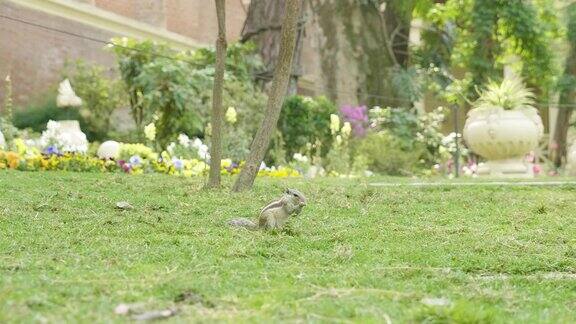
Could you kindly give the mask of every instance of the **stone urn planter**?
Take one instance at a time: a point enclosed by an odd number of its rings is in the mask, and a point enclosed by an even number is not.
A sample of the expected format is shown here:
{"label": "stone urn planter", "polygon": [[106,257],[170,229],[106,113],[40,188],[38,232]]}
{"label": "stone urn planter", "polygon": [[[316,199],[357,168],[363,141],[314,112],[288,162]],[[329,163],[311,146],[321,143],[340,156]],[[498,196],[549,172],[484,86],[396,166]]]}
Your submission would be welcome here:
{"label": "stone urn planter", "polygon": [[511,176],[519,176],[532,177],[532,164],[525,161],[526,154],[536,149],[543,134],[543,127],[542,120],[534,108],[527,110],[517,110],[471,111],[466,122],[463,133],[465,141],[471,150],[487,160],[485,173],[498,177]]}
{"label": "stone urn planter", "polygon": [[525,88],[520,80],[506,80],[500,85],[491,84],[477,102],[469,113],[463,131],[464,139],[471,151],[488,160],[479,173],[499,177],[533,177],[533,164],[525,160],[526,155],[537,148],[543,133],[543,124],[537,110],[532,107],[532,93]]}

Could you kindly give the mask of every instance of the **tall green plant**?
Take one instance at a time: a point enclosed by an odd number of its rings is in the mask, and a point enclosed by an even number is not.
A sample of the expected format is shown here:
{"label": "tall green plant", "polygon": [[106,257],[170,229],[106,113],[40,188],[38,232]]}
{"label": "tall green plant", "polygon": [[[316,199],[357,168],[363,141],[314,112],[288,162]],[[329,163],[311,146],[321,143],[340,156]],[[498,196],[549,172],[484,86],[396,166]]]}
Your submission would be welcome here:
{"label": "tall green plant", "polygon": [[499,109],[507,110],[533,108],[534,104],[534,93],[526,87],[520,78],[516,77],[511,78],[506,78],[500,83],[490,81],[485,89],[480,94],[480,96],[473,106],[476,109],[484,110]]}
{"label": "tall green plant", "polygon": [[83,100],[83,104],[80,109],[80,113],[88,128],[87,130],[92,140],[106,140],[111,129],[111,117],[114,110],[126,104],[128,100],[127,96],[122,87],[121,81],[117,79],[107,77],[103,66],[91,65],[81,60],[78,60],[69,66],[66,72],[67,76],[71,81],[77,95]]}
{"label": "tall green plant", "polygon": [[[474,87],[484,84],[490,80],[502,79],[504,65],[511,63],[507,60],[513,56],[519,59],[514,65],[528,84],[539,93],[544,94],[550,91],[558,74],[558,69],[555,63],[551,43],[559,34],[557,17],[550,5],[551,0],[526,1],[514,0],[448,0],[431,7],[424,16],[432,28],[427,29],[423,34],[424,45],[419,49],[417,57],[421,66],[433,65],[449,70],[456,68],[464,68],[470,75],[469,87],[463,90],[463,95],[472,99],[478,97]],[[444,86],[452,81],[443,78]]]}
{"label": "tall green plant", "polygon": [[159,57],[169,57],[173,53],[165,44],[158,44],[148,40],[142,41],[126,38],[116,38],[111,40],[109,48],[115,53],[117,60],[120,73],[128,94],[131,112],[139,134],[143,134],[143,128],[146,118],[150,115],[145,106],[143,97],[146,90],[142,84],[137,79],[142,73],[146,65],[152,62]]}
{"label": "tall green plant", "polygon": [[313,98],[298,96],[293,96],[286,99],[282,110],[278,124],[278,128],[282,135],[282,139],[284,143],[285,158],[290,160],[295,153],[302,153],[303,148],[308,144],[312,144],[319,140],[322,144],[324,150],[321,155],[324,156],[327,152],[328,148],[332,145],[332,137],[330,131],[330,115],[337,113],[336,105],[324,97],[319,97]]}
{"label": "tall green plant", "polygon": [[[215,53],[214,48],[200,48],[194,51],[175,51],[162,44],[156,44],[150,41],[138,41],[127,39],[115,39],[112,47],[116,54],[121,74],[129,94],[132,113],[140,134],[143,134],[143,126],[151,122],[156,116],[157,140],[161,146],[165,146],[180,133],[185,133],[191,136],[202,136],[204,126],[208,122],[214,77]],[[238,107],[239,113],[256,119],[261,116],[266,96],[253,86],[251,75],[260,65],[253,52],[255,48],[250,44],[231,44],[227,53],[224,95],[224,105]]]}

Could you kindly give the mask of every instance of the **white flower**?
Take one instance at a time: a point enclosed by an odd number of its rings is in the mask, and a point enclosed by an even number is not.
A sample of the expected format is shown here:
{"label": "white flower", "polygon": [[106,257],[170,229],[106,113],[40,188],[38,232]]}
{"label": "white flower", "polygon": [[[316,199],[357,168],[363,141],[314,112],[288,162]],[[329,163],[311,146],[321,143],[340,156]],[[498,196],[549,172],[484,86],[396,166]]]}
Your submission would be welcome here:
{"label": "white flower", "polygon": [[203,143],[199,138],[198,138],[196,138],[192,141],[191,146],[196,149],[197,149],[204,144]]}
{"label": "white flower", "polygon": [[262,161],[259,169],[259,170],[263,170],[267,169],[267,167],[265,163],[263,162]]}
{"label": "white flower", "polygon": [[333,135],[337,133],[340,129],[340,120],[339,116],[335,114],[331,114],[330,117],[330,128],[331,132]]}
{"label": "white flower", "polygon": [[342,142],[342,138],[341,135],[337,135],[336,138],[336,142],[339,146]]}
{"label": "white flower", "polygon": [[156,127],[154,123],[153,122],[144,127],[144,132],[145,136],[148,140],[152,141],[155,139],[156,135]]}
{"label": "white flower", "polygon": [[181,134],[178,136],[178,140],[179,144],[185,147],[188,147],[190,144],[190,138],[185,134]]}
{"label": "white flower", "polygon": [[189,146],[197,151],[198,156],[206,162],[210,162],[210,158],[209,149],[207,145],[203,144],[202,140],[198,138],[193,138],[195,139],[191,140]]}
{"label": "white flower", "polygon": [[78,107],[82,105],[82,99],[77,96],[72,88],[69,80],[65,79],[64,81],[60,83],[58,91],[57,102],[57,107]]}
{"label": "white flower", "polygon": [[314,99],[308,96],[306,96],[303,98],[303,102],[306,103],[308,103],[309,104],[314,102]]}
{"label": "white flower", "polygon": [[174,150],[176,146],[176,143],[172,142],[166,147],[167,152],[171,155],[175,154],[174,153]]}
{"label": "white flower", "polygon": [[211,159],[210,158],[209,149],[207,145],[201,145],[198,149],[198,154],[201,158],[207,162]]}
{"label": "white flower", "polygon": [[351,125],[349,122],[345,122],[341,130],[341,132],[344,138],[348,138],[350,135],[352,130]]}
{"label": "white flower", "polygon": [[62,152],[85,153],[88,149],[88,142],[85,134],[80,130],[76,121],[70,122],[66,122],[66,127],[62,127],[62,123],[50,120],[47,124],[47,130],[42,133],[39,143],[42,147],[55,146]]}
{"label": "white flower", "polygon": [[228,107],[228,108],[225,114],[225,118],[227,122],[233,125],[234,124],[237,122],[237,113],[234,107]]}
{"label": "white flower", "polygon": [[307,163],[308,161],[308,157],[299,153],[295,153],[293,156],[293,159],[298,162]]}

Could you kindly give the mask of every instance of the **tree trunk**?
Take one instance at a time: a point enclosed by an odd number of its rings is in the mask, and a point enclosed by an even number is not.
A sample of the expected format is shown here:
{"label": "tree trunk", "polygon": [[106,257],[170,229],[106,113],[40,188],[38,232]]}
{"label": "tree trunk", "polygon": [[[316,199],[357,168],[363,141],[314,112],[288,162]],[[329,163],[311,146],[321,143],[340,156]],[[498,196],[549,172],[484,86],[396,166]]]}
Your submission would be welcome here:
{"label": "tree trunk", "polygon": [[[556,125],[555,130],[553,136],[553,142],[552,157],[554,164],[556,168],[560,168],[564,163],[566,157],[568,144],[567,142],[568,132],[570,125],[570,121],[573,109],[572,107],[568,107],[560,106],[556,120]],[[573,103],[576,101],[572,100],[561,100],[560,103],[561,105],[568,102]]]}
{"label": "tree trunk", "polygon": [[282,32],[278,57],[268,101],[266,114],[262,123],[252,143],[249,156],[233,188],[234,191],[242,191],[250,189],[252,187],[270,142],[271,137],[276,127],[288,85],[289,85],[295,46],[296,46],[298,19],[300,15],[301,4],[301,0],[286,0],[285,9],[285,16],[282,28]]}
{"label": "tree trunk", "polygon": [[218,188],[221,184],[221,176],[220,176],[222,148],[222,116],[223,88],[225,68],[227,45],[226,37],[225,0],[215,0],[218,24],[218,37],[216,43],[216,64],[213,88],[212,105],[212,114],[211,118],[212,132],[210,154],[211,156],[209,177],[207,185],[208,188]]}
{"label": "tree trunk", "polygon": [[406,99],[405,89],[398,89],[392,81],[394,74],[399,72],[393,68],[405,68],[408,63],[408,43],[410,24],[412,16],[408,1],[404,2],[400,0],[387,1],[385,6],[380,7],[372,1],[342,0],[308,0],[306,11],[306,36],[304,40],[302,69],[306,78],[311,83],[315,93],[325,95],[338,105],[351,104],[360,104],[397,107],[411,105],[411,101]]}
{"label": "tree trunk", "polygon": [[[279,54],[281,31],[281,23],[282,19],[285,15],[285,6],[286,0],[252,0],[249,5],[247,18],[246,18],[242,32],[242,42],[246,42],[251,41],[258,45],[259,51],[264,64],[264,70],[256,75],[257,81],[264,89],[268,88],[273,78],[273,74],[275,70]],[[298,79],[301,74],[300,60],[303,36],[303,25],[301,22],[298,29],[296,45],[294,53],[292,72],[290,78],[290,85],[288,91],[289,95],[296,94]],[[301,11],[300,18],[302,18],[303,11]]]}
{"label": "tree trunk", "polygon": [[567,150],[567,139],[570,122],[573,110],[576,103],[576,48],[576,3],[570,5],[566,8],[567,20],[568,21],[567,32],[569,47],[568,55],[566,59],[563,78],[565,81],[560,91],[559,108],[558,114],[556,120],[556,126],[554,131],[551,150],[551,157],[554,162],[555,167],[561,167],[566,158]]}
{"label": "tree trunk", "polygon": [[[303,86],[307,92],[326,96],[339,105],[346,104],[363,104],[385,106],[410,106],[411,102],[407,98],[405,89],[400,89],[392,83],[392,77],[397,71],[393,67],[407,68],[409,47],[408,42],[413,2],[398,0],[386,1],[385,10],[381,11],[379,6],[370,1],[346,0],[308,0],[302,5],[302,9],[289,93],[295,94],[298,78],[304,78],[307,85]],[[242,34],[243,41],[252,41],[257,44],[265,66],[265,71],[256,76],[260,82],[266,84],[270,81],[277,61],[280,35],[280,22],[284,11],[283,3],[287,0],[252,0]]]}

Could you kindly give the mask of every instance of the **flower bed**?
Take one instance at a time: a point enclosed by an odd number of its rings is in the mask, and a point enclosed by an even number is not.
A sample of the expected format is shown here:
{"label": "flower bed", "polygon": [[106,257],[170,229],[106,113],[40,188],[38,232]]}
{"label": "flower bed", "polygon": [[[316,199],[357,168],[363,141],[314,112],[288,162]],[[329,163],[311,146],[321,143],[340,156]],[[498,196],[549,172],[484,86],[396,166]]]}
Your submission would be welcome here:
{"label": "flower bed", "polygon": [[[134,154],[129,160],[106,160],[83,154],[66,153],[62,154],[48,154],[37,152],[24,152],[0,151],[0,170],[11,169],[25,171],[42,171],[61,170],[77,172],[121,172],[129,174],[158,173],[187,177],[207,175],[210,166],[203,161],[196,159],[186,159],[172,158],[165,152],[156,159],[146,159]],[[258,175],[272,177],[298,177],[300,173],[288,167],[267,167],[263,166]],[[241,165],[228,160],[222,160],[221,175],[233,175],[239,172]]]}

